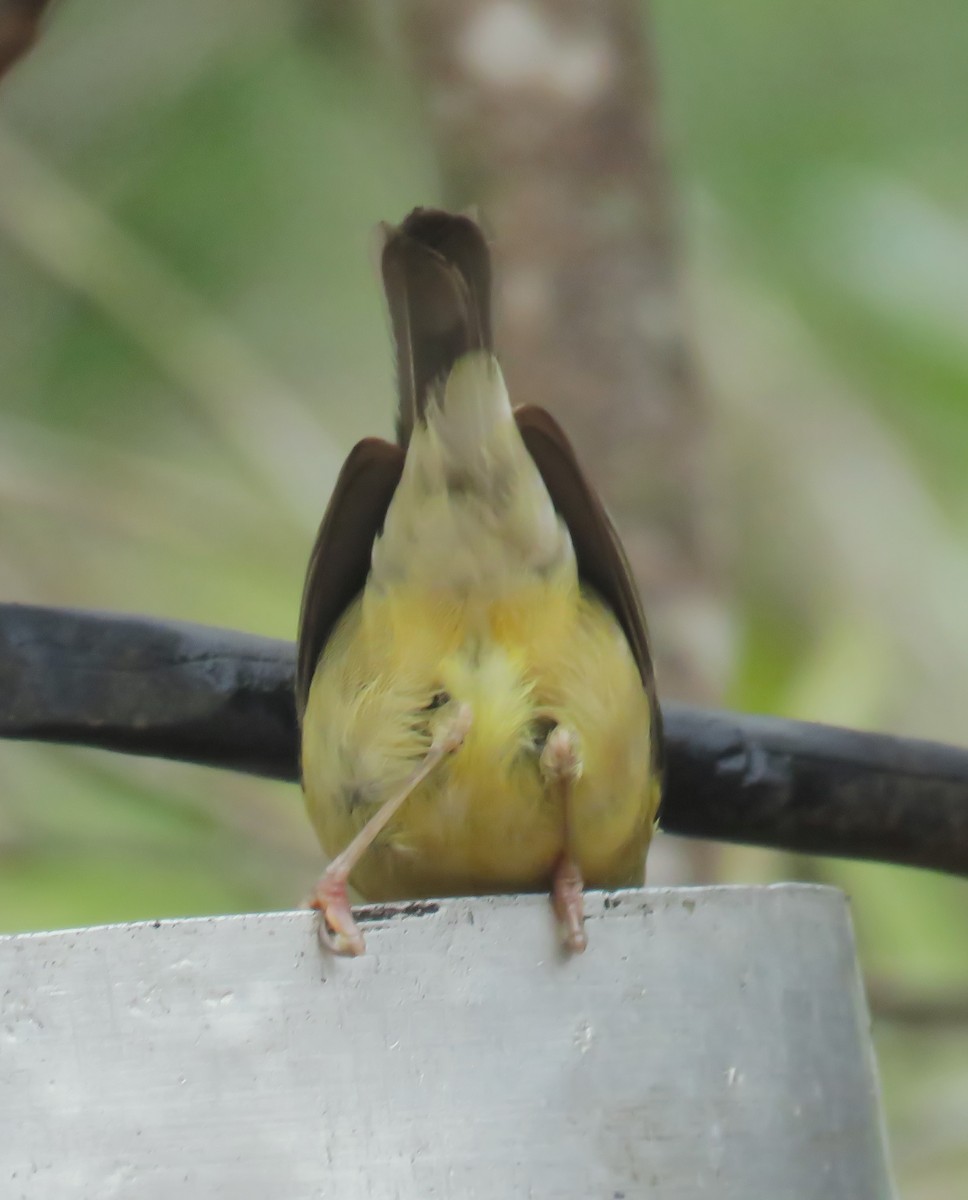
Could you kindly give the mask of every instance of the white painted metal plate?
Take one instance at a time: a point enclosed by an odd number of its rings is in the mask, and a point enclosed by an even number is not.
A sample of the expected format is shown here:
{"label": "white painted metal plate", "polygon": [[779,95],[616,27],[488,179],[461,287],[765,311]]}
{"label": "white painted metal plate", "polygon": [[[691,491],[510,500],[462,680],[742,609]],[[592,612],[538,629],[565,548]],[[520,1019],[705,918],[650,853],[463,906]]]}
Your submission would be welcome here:
{"label": "white painted metal plate", "polygon": [[335,959],[318,949],[311,913],[284,913],[138,924],[0,938],[0,1195],[35,1200],[78,1198],[348,1200],[587,1200],[881,1200],[891,1196],[876,1079],[845,898],[833,889],[785,884],[777,887],[648,890],[588,896],[588,951],[573,959],[559,955],[546,897],[485,898],[371,910],[363,959]]}

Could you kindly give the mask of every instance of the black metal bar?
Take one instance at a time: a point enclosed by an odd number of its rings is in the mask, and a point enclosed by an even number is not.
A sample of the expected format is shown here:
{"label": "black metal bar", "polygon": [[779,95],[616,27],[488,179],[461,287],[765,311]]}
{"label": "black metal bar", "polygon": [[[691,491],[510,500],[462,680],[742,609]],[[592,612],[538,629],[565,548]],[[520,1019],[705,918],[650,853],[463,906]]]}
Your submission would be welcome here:
{"label": "black metal bar", "polygon": [[115,751],[186,761],[282,779],[297,779],[298,748],[293,689],[295,652],[292,643],[208,627],[120,614],[56,609],[0,604],[0,736],[98,747]]}
{"label": "black metal bar", "polygon": [[[198,763],[293,781],[298,777],[297,733],[293,696],[294,647],[287,642],[208,627],[129,616],[0,604],[0,736],[78,744]],[[968,749],[775,718],[703,710],[665,703],[667,775],[662,827],[675,834],[754,844],[797,852],[869,859],[925,867],[968,876]]]}
{"label": "black metal bar", "polygon": [[947,745],[771,717],[664,706],[668,770],[661,826],[669,833],[752,844],[800,853],[857,858],[930,868],[968,876],[968,750]]}

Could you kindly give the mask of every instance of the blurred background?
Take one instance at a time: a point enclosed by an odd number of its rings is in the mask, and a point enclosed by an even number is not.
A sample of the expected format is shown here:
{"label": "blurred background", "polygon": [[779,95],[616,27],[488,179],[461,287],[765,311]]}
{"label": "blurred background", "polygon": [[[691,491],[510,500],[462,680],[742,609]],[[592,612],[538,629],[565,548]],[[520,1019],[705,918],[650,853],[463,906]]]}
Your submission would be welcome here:
{"label": "blurred background", "polygon": [[[40,43],[0,88],[0,599],[147,613],[292,638],[309,546],[343,455],[359,436],[391,430],[392,360],[374,265],[373,227],[417,205],[454,199],[426,103],[391,7],[286,0],[72,0],[55,7]],[[655,0],[642,18],[658,83],[669,236],[681,275],[674,318],[688,358],[690,412],[701,435],[702,582],[677,606],[681,570],[657,582],[656,636],[663,646],[689,646],[689,671],[669,652],[670,692],[741,708],[967,744],[968,642],[968,8],[954,0],[743,5]],[[24,930],[162,916],[290,907],[316,877],[321,862],[295,787],[184,766],[63,748],[0,743],[0,930]],[[687,854],[663,847],[652,881],[822,879],[850,892],[873,1013],[898,1186],[908,1200],[948,1199],[968,1188],[968,883],[926,873],[727,847]],[[640,560],[654,566],[645,511]]]}

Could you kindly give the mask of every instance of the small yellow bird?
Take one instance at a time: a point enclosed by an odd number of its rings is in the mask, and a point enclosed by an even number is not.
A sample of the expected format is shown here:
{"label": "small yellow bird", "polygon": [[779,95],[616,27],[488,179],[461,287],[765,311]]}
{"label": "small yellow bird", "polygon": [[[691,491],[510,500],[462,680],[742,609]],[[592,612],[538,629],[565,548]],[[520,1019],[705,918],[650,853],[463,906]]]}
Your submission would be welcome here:
{"label": "small yellow bird", "polygon": [[311,555],[300,616],[296,684],[303,784],[309,815],[331,862],[309,901],[321,913],[320,936],[337,953],[361,954],[364,942],[349,905],[348,882],[370,901],[550,889],[565,942],[575,952],[584,948],[582,886],[619,887],[640,884],[661,791],[661,721],[642,610],[621,545],[600,501],[582,474],[567,438],[547,411],[532,406],[512,410],[492,345],[489,248],[479,226],[467,216],[416,208],[398,228],[384,227],[382,272],[396,345],[399,380],[398,445],[370,437],[356,445],[343,467]]}

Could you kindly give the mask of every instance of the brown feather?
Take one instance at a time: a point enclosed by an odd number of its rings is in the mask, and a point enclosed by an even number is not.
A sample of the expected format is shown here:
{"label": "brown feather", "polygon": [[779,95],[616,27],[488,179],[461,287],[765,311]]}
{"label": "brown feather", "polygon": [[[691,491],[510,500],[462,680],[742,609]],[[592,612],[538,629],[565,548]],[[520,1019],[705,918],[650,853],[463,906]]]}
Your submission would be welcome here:
{"label": "brown feather", "polygon": [[662,726],[645,619],[636,585],[621,542],[600,498],[588,481],[563,430],[547,411],[537,406],[523,406],[515,409],[515,419],[526,446],[536,464],[556,509],[569,531],[575,552],[580,580],[592,588],[613,611],[627,638],[638,668],[652,711],[652,753],[655,770],[661,770],[663,747]]}
{"label": "brown feather", "polygon": [[298,632],[295,692],[297,713],[301,722],[315,669],[326,642],[343,613],[363,588],[369,571],[373,544],[381,529],[392,497],[402,474],[404,453],[401,447],[377,438],[367,438],[358,443],[350,453],[340,473],[312,549],[303,593]]}
{"label": "brown feather", "polygon": [[397,228],[385,226],[382,273],[396,347],[399,390],[397,429],[399,442],[406,446],[415,421],[420,419],[433,389],[445,380],[457,360],[470,351],[492,349],[490,306],[491,273],[489,249],[480,227],[469,217],[418,207]]}

